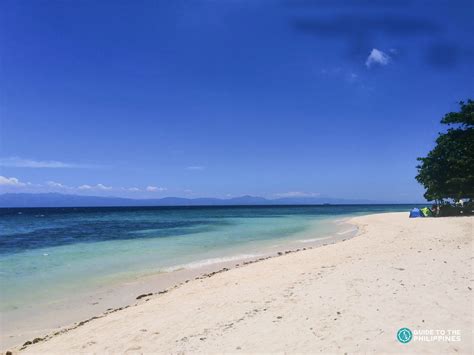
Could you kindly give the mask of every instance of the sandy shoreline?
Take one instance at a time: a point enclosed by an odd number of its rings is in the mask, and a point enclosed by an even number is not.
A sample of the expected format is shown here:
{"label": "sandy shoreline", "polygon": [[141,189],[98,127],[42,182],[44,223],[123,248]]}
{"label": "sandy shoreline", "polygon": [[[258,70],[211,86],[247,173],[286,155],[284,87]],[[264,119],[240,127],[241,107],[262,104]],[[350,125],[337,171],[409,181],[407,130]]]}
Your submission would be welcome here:
{"label": "sandy shoreline", "polygon": [[340,226],[341,231],[324,237],[314,237],[312,229],[299,235],[300,239],[290,241],[278,242],[271,246],[249,249],[228,257],[223,257],[221,261],[194,267],[190,265],[176,266],[165,272],[152,271],[147,275],[138,275],[133,278],[87,291],[71,295],[64,299],[55,300],[46,304],[38,303],[33,307],[17,311],[1,314],[0,350],[8,349],[38,338],[42,338],[48,334],[53,334],[59,330],[73,327],[77,324],[98,316],[135,304],[139,296],[151,294],[159,294],[180,286],[189,281],[200,277],[210,275],[223,270],[228,270],[288,253],[327,245],[354,237],[358,229],[352,224],[347,223],[349,218],[345,217],[332,222]]}
{"label": "sandy shoreline", "polygon": [[[194,279],[165,293],[141,298],[136,305],[114,312],[28,346],[22,351],[36,353],[107,352],[111,353],[136,352],[334,352],[394,352],[473,353],[472,272],[473,260],[472,243],[474,218],[407,219],[407,213],[388,213],[354,218],[350,221],[360,228],[359,236],[346,241],[268,259],[207,277]],[[426,342],[414,340],[407,344],[401,344],[396,339],[397,329],[408,326],[412,331],[433,330],[455,330],[460,332],[460,341],[438,341]]]}

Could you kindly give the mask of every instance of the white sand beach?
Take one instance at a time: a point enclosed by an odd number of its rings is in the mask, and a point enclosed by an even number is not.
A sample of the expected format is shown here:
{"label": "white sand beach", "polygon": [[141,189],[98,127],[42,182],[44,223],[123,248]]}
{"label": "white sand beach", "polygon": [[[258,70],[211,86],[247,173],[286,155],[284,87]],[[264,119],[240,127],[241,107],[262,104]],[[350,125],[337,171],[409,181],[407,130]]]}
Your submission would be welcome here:
{"label": "white sand beach", "polygon": [[[48,336],[27,346],[9,349],[13,352],[56,354],[85,353],[222,353],[277,352],[300,353],[356,352],[451,353],[473,354],[473,235],[474,217],[409,219],[407,213],[388,213],[353,218],[351,222],[359,226],[359,235],[352,239],[321,247],[284,255],[221,272],[209,277],[195,279],[165,293],[141,298],[136,305],[107,314]],[[456,337],[448,341],[421,341],[415,337],[410,343],[402,344],[396,338],[397,330],[404,326],[414,331],[455,331]]]}

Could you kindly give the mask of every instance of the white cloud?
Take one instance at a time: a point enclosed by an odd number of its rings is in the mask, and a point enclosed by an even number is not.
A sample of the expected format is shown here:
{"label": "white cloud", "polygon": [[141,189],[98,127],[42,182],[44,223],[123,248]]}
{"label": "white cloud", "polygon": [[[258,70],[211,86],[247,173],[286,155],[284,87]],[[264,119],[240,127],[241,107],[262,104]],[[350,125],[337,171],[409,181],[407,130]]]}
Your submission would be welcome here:
{"label": "white cloud", "polygon": [[85,184],[78,187],[79,190],[111,190],[112,188],[113,187],[102,185],[104,184],[99,184],[91,186],[92,185],[90,185]]}
{"label": "white cloud", "polygon": [[97,189],[104,190],[111,190],[112,188],[113,187],[102,185],[104,184],[98,184],[95,186]]}
{"label": "white cloud", "polygon": [[383,66],[384,66],[390,63],[391,59],[391,57],[387,54],[382,51],[379,50],[374,48],[370,53],[365,63],[365,65],[369,68],[374,65],[377,64]]}
{"label": "white cloud", "polygon": [[46,184],[47,186],[55,188],[66,188],[68,187],[58,182],[52,181],[47,181]]}
{"label": "white cloud", "polygon": [[98,166],[84,164],[68,163],[52,160],[40,160],[26,159],[18,157],[7,157],[5,158],[0,158],[0,166],[6,167],[21,168],[93,168]]}
{"label": "white cloud", "polygon": [[127,191],[136,192],[140,191],[140,189],[136,187],[132,187],[127,189],[129,190]]}
{"label": "white cloud", "polygon": [[203,170],[206,168],[203,166],[189,166],[185,169],[190,170]]}
{"label": "white cloud", "polygon": [[0,176],[0,186],[20,187],[28,185],[27,184],[20,181],[17,178],[13,177],[7,178],[9,177]]}
{"label": "white cloud", "polygon": [[293,191],[289,191],[291,192],[287,192],[279,193],[275,194],[275,196],[280,197],[315,197],[320,196],[320,193],[309,192]]}
{"label": "white cloud", "polygon": [[146,191],[153,192],[160,192],[168,190],[166,189],[168,188],[161,187],[151,186],[147,186],[146,189]]}

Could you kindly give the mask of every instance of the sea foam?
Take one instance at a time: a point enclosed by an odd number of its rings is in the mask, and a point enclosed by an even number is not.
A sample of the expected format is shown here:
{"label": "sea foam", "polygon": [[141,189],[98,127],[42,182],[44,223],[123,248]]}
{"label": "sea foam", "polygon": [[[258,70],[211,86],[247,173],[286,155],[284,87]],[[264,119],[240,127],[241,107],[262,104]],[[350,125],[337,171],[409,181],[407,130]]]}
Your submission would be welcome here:
{"label": "sea foam", "polygon": [[162,269],[162,271],[166,272],[170,272],[182,269],[195,269],[211,265],[232,261],[247,259],[257,258],[262,256],[265,254],[242,254],[238,255],[232,256],[205,259],[197,261],[179,265],[177,265]]}

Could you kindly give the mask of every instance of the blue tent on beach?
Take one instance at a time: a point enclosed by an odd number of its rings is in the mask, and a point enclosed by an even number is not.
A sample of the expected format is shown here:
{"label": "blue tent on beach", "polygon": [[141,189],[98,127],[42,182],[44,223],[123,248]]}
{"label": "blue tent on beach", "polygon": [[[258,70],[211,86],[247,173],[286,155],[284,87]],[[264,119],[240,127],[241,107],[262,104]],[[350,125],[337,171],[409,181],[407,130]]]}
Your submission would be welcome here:
{"label": "blue tent on beach", "polygon": [[421,211],[417,208],[413,208],[410,212],[410,213],[409,217],[411,218],[424,217]]}

